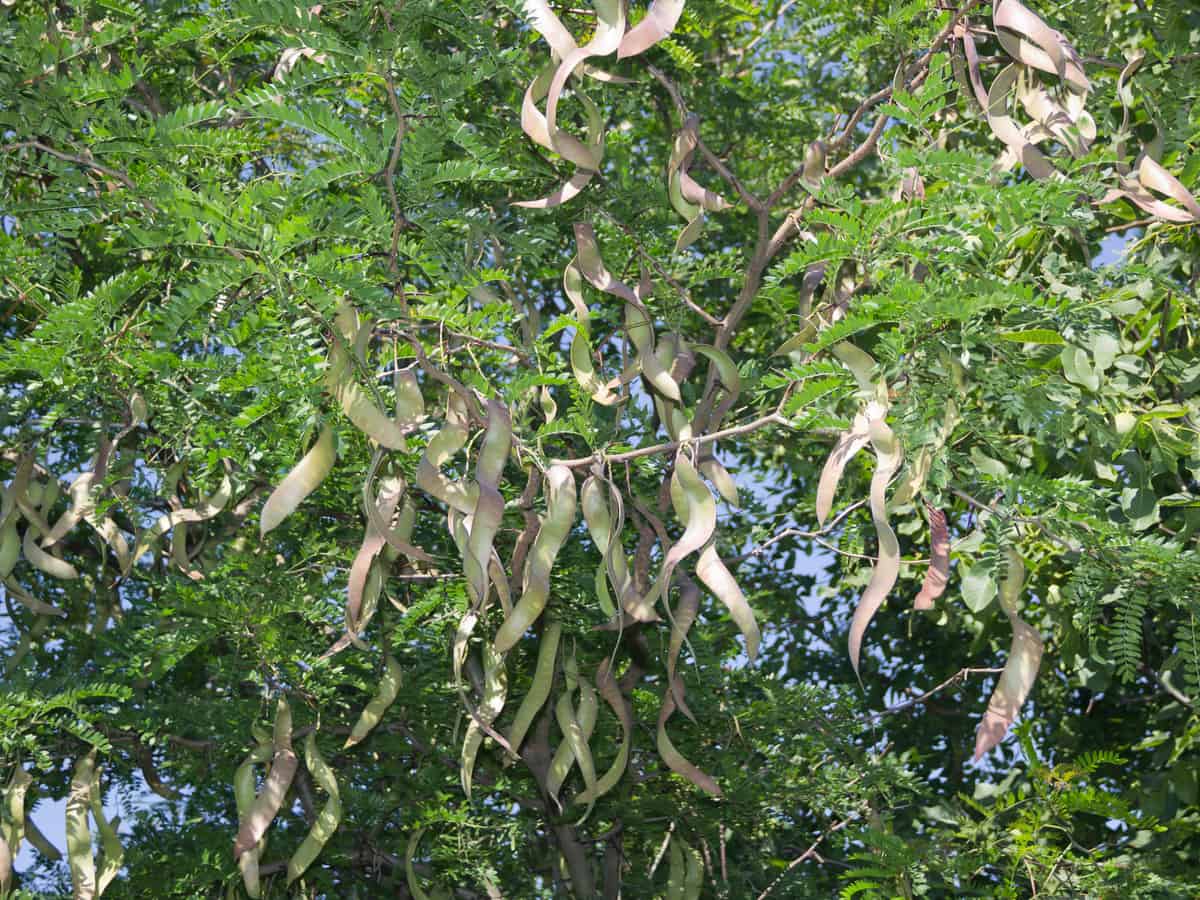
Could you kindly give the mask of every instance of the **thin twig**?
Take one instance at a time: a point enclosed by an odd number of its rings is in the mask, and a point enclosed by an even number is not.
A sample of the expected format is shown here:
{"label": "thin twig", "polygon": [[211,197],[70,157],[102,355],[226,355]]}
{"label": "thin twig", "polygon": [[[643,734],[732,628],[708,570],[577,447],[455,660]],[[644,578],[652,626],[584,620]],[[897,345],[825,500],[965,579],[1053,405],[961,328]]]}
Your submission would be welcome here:
{"label": "thin twig", "polygon": [[805,861],[817,855],[817,847],[825,840],[833,834],[843,829],[858,819],[859,815],[855,812],[831,826],[819,835],[804,852],[789,862],[787,866],[765,890],[759,894],[756,900],[764,900],[791,871]]}

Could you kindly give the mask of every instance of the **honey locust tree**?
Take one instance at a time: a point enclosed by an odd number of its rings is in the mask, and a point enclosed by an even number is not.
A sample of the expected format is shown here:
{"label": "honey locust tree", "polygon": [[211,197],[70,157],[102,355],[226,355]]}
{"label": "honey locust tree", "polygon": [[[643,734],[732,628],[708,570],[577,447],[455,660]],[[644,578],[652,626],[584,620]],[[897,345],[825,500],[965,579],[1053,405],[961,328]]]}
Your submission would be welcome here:
{"label": "honey locust tree", "polygon": [[1200,13],[1186,2],[920,2],[420,0],[4,2],[0,9],[0,569],[5,601],[0,627],[0,897],[1183,897],[1200,893],[1200,662],[1198,256]]}

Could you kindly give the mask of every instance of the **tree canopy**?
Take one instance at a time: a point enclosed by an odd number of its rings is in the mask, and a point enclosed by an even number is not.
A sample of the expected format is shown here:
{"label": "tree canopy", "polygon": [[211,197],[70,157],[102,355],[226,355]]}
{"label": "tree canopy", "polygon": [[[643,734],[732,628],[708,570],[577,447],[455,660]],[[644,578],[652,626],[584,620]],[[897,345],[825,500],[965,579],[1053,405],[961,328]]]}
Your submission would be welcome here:
{"label": "tree canopy", "polygon": [[1186,2],[667,0],[333,0],[315,5],[269,0],[4,0],[0,10],[0,769],[0,898],[473,897],[487,898],[1180,897],[1200,895],[1200,306],[1200,104],[1200,11]]}

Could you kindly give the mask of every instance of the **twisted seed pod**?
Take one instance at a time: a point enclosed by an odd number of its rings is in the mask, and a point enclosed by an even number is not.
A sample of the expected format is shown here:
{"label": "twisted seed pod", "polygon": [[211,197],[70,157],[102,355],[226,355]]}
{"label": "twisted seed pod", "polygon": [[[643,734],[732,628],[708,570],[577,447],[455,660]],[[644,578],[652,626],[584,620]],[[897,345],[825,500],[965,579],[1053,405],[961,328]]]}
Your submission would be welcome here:
{"label": "twisted seed pod", "polygon": [[636,364],[654,389],[668,399],[676,403],[682,402],[678,386],[654,354],[654,334],[652,320],[640,297],[628,285],[612,276],[603,263],[592,226],[586,223],[577,223],[574,227],[578,254],[578,266],[584,277],[596,288],[624,300],[626,330],[636,352]]}
{"label": "twisted seed pod", "polygon": [[1061,77],[1073,90],[1087,94],[1091,87],[1082,67],[1077,53],[1062,34],[1052,29],[1039,17],[1017,0],[999,0],[993,7],[993,23],[1000,44],[1010,55],[1021,63]]}
{"label": "twisted seed pod", "polygon": [[1013,633],[1009,656],[977,731],[974,759],[978,761],[985,754],[998,745],[1015,719],[1030,691],[1037,675],[1044,646],[1041,636],[1020,617],[1017,602],[1024,585],[1025,568],[1020,556],[1013,548],[1007,548],[1007,572],[999,592],[999,600],[1012,625]]}
{"label": "twisted seed pod", "polygon": [[[654,621],[658,618],[652,608],[647,608],[637,591],[629,572],[628,561],[620,537],[624,522],[623,506],[619,492],[606,480],[593,473],[585,481],[581,491],[581,504],[590,535],[602,554],[609,581],[622,609],[639,621]],[[609,499],[613,501],[617,519],[613,520]]]}
{"label": "twisted seed pod", "polygon": [[502,709],[507,695],[507,673],[502,655],[486,642],[483,647],[484,691],[480,704],[469,720],[461,754],[460,775],[464,793],[470,798],[474,764],[483,739],[485,727],[490,727]]}
{"label": "twisted seed pod", "polygon": [[533,681],[518,709],[507,736],[510,745],[514,751],[518,751],[534,719],[549,696],[553,681],[555,662],[561,634],[561,625],[556,621],[548,621],[545,626],[538,644],[538,654]]}
{"label": "twisted seed pod", "polygon": [[361,330],[355,322],[357,314],[349,304],[342,303],[335,316],[335,328],[331,340],[326,377],[326,386],[349,420],[363,433],[382,446],[404,452],[406,448],[404,432],[400,425],[388,417],[359,386],[354,376],[354,357],[347,350],[347,344],[352,349],[362,343],[359,337],[365,329],[369,338],[369,327]]}
{"label": "twisted seed pod", "polygon": [[949,550],[950,546],[948,526],[945,513],[930,506],[928,510],[930,522],[930,542],[931,550],[930,563],[921,589],[914,601],[914,610],[927,610],[933,608],[934,602],[945,591],[949,573]]}
{"label": "twisted seed pod", "polygon": [[681,676],[676,675],[675,679],[665,692],[659,715],[657,729],[657,748],[660,756],[670,769],[714,797],[722,797],[722,792],[716,781],[682,756],[670,740],[666,730],[666,724],[677,708],[675,697],[686,693]]}
{"label": "twisted seed pod", "polygon": [[[681,129],[676,135],[668,165],[668,197],[673,208],[687,223],[676,242],[675,251],[679,252],[692,244],[698,238],[703,225],[703,212],[708,211],[720,211],[728,208],[729,204],[719,195],[702,187],[689,176],[688,172],[697,144],[698,117],[693,114],[686,118]],[[650,15],[629,34],[632,35],[650,20]]]}
{"label": "twisted seed pod", "polygon": [[618,60],[640,54],[671,34],[680,18],[685,4],[685,0],[653,0],[644,18],[623,36],[617,51]]}
{"label": "twisted seed pod", "polygon": [[94,900],[98,895],[97,891],[95,862],[92,855],[92,838],[88,819],[94,787],[94,773],[96,754],[94,750],[76,762],[66,804],[66,845],[74,900]]}
{"label": "twisted seed pod", "polygon": [[[235,771],[233,782],[235,803],[240,821],[244,820],[252,807],[255,797],[255,784],[254,765],[269,762],[273,752],[270,733],[256,733],[257,743]],[[265,836],[254,846],[245,851],[237,860],[247,894],[254,900],[261,896],[261,885],[259,873],[259,862],[265,843]]]}
{"label": "twisted seed pod", "polygon": [[604,659],[598,667],[596,674],[596,686],[600,694],[616,715],[622,726],[622,740],[615,758],[607,772],[596,781],[594,789],[586,788],[575,797],[574,802],[591,805],[598,798],[613,789],[620,780],[627,768],[633,729],[633,719],[631,710],[610,670],[609,659]]}
{"label": "twisted seed pod", "polygon": [[137,538],[131,557],[132,562],[140,559],[163,534],[179,525],[203,522],[216,516],[228,503],[232,495],[232,486],[229,476],[225,474],[216,492],[204,499],[195,508],[182,508],[163,515]]}
{"label": "twisted seed pod", "polygon": [[0,895],[5,895],[11,886],[12,867],[13,861],[19,852],[25,829],[25,796],[32,781],[32,776],[18,765],[3,792],[3,816],[0,816]]}
{"label": "twisted seed pod", "polygon": [[348,749],[362,741],[375,727],[397,696],[401,683],[402,671],[398,662],[389,654],[384,658],[385,670],[380,680],[377,692],[367,704],[354,725],[350,735],[343,746],[343,750]]}
{"label": "twisted seed pod", "polygon": [[885,411],[873,403],[868,407],[869,435],[877,460],[870,487],[870,508],[878,539],[879,549],[878,558],[873,567],[870,580],[857,605],[850,624],[848,645],[851,663],[857,676],[859,672],[859,660],[862,640],[869,623],[898,578],[900,563],[899,542],[887,518],[886,490],[888,483],[902,461],[902,455],[898,442],[884,420]]}
{"label": "twisted seed pod", "polygon": [[411,835],[407,845],[405,857],[405,867],[407,887],[414,900],[429,900],[429,896],[421,887],[413,866],[413,859],[417,848],[423,835],[427,829],[423,827],[418,829]]}
{"label": "twisted seed pod", "polygon": [[[595,797],[597,783],[594,762],[589,746],[589,742],[597,719],[598,705],[595,690],[587,680],[577,675],[574,657],[568,657],[565,667],[567,687],[556,703],[555,716],[564,739],[552,760],[547,780],[547,790],[551,798],[557,800],[557,795],[573,764],[577,763],[588,795]],[[577,686],[580,694],[580,701],[577,709],[570,698]],[[593,803],[589,802],[580,822],[584,821],[590,814]]]}
{"label": "twisted seed pod", "polygon": [[311,732],[306,736],[304,747],[305,764],[313,779],[329,796],[316,821],[288,862],[287,881],[289,885],[303,874],[317,857],[340,823],[342,815],[339,787],[333,771],[321,756],[316,743],[315,732]]}
{"label": "twisted seed pod", "polygon": [[[679,655],[688,633],[699,614],[700,589],[690,580],[685,582],[680,592],[679,598],[671,617],[672,623],[667,662],[668,683],[672,686],[676,684],[676,667]],[[695,718],[688,707],[682,694],[675,696],[677,707],[688,718],[694,722]]]}
{"label": "twisted seed pod", "polygon": [[647,606],[651,606],[669,590],[671,577],[674,569],[684,558],[705,546],[714,533],[716,521],[716,504],[707,486],[681,448],[676,456],[674,468],[670,483],[670,495],[677,517],[686,524],[684,531],[666,554],[658,580],[646,597]]}
{"label": "twisted seed pod", "polygon": [[755,661],[761,636],[754,614],[743,592],[717,553],[714,540],[710,539],[701,552],[696,567],[696,574],[705,585],[726,607],[745,639],[747,656],[751,662]]}
{"label": "twisted seed pod", "polygon": [[310,494],[319,486],[332,469],[336,457],[332,429],[327,425],[322,428],[314,445],[273,491],[264,505],[260,519],[260,533],[263,537],[281,523]]}
{"label": "twisted seed pod", "polygon": [[453,509],[465,514],[470,513],[475,502],[471,492],[462,481],[452,481],[441,472],[441,468],[459,451],[466,442],[468,435],[466,428],[457,423],[449,422],[430,439],[416,471],[415,482],[424,491]]}
{"label": "twisted seed pod", "polygon": [[92,785],[90,797],[91,814],[95,822],[100,841],[101,852],[97,856],[96,897],[101,896],[115,877],[119,874],[123,862],[124,852],[116,828],[110,823],[104,814],[100,781],[100,771],[97,767],[92,774]]}
{"label": "twisted seed pod", "polygon": [[277,813],[290,786],[298,767],[298,760],[291,745],[292,717],[286,698],[281,696],[278,702],[272,740],[273,753],[271,768],[260,792],[241,821],[234,845],[235,858],[253,848],[263,837]]}
{"label": "twisted seed pod", "polygon": [[32,520],[27,527],[22,540],[22,550],[27,561],[36,568],[55,579],[70,580],[77,579],[79,575],[78,571],[69,563],[45,551],[37,544],[36,537],[39,532],[38,526]]}
{"label": "twisted seed pod", "polygon": [[526,561],[524,580],[521,597],[516,606],[497,632],[494,644],[496,651],[502,654],[507,653],[541,614],[549,597],[551,568],[559,551],[575,521],[576,509],[576,495],[574,475],[567,466],[552,466],[546,476],[545,487],[547,510]]}

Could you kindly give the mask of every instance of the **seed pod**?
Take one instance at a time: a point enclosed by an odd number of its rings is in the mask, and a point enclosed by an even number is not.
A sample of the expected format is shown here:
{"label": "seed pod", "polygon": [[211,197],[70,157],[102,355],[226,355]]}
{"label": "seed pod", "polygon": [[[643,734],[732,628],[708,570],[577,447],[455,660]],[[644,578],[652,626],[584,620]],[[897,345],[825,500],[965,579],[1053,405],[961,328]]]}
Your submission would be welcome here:
{"label": "seed pod", "polygon": [[859,674],[859,659],[862,640],[869,623],[898,578],[900,563],[899,542],[887,518],[886,490],[889,481],[901,464],[902,456],[898,443],[884,418],[885,410],[873,403],[868,406],[869,435],[877,460],[870,487],[870,508],[878,539],[879,553],[868,584],[861,597],[852,618],[849,631],[849,654],[854,673]]}
{"label": "seed pod", "polygon": [[400,426],[386,415],[361,388],[355,379],[353,369],[353,358],[348,351],[347,344],[353,341],[359,332],[358,328],[352,324],[355,310],[347,304],[341,304],[337,316],[337,328],[332,336],[326,380],[326,385],[331,394],[338,402],[347,418],[362,432],[382,446],[403,452],[407,449],[404,434]]}
{"label": "seed pod", "polygon": [[204,499],[195,508],[185,508],[174,510],[162,516],[138,537],[130,561],[139,560],[161,536],[178,525],[203,522],[218,515],[228,502],[232,494],[232,485],[227,473],[215,493]]}
{"label": "seed pod", "polygon": [[119,872],[123,863],[124,853],[116,828],[106,818],[103,808],[99,768],[95,768],[92,775],[92,786],[90,799],[91,811],[100,840],[101,851],[97,856],[96,897],[100,897]]}
{"label": "seed pod", "polygon": [[15,856],[19,853],[25,830],[25,795],[32,781],[32,776],[18,765],[14,771],[3,793],[3,815],[0,815],[0,896],[5,896],[11,886],[12,866]]}
{"label": "seed pod", "polygon": [[546,623],[538,645],[538,654],[533,681],[518,709],[507,736],[510,745],[514,751],[518,751],[534,719],[544,704],[550,693],[554,675],[554,666],[561,634],[561,626],[559,622],[551,620]]}
{"label": "seed pod", "polygon": [[974,758],[977,762],[1002,740],[1028,695],[1037,676],[1044,645],[1041,636],[1019,616],[1017,601],[1024,586],[1025,568],[1020,556],[1014,549],[1006,549],[1007,573],[999,592],[1000,603],[1009,618],[1013,631],[1009,657],[977,730]]}
{"label": "seed pod", "polygon": [[332,770],[321,756],[316,743],[315,731],[306,736],[304,746],[305,764],[313,779],[329,796],[316,821],[288,862],[287,881],[289,885],[303,874],[317,857],[340,823],[342,812],[338,783]]}
{"label": "seed pod", "polygon": [[823,528],[830,512],[837,487],[847,464],[869,441],[869,429],[867,417],[861,413],[855,416],[851,428],[843,433],[827,459],[820,475],[816,494],[815,509],[819,526]]}
{"label": "seed pod", "polygon": [[[567,675],[567,688],[556,703],[555,716],[564,740],[552,760],[547,781],[547,790],[552,799],[557,799],[557,794],[573,763],[578,763],[588,796],[596,796],[596,776],[593,758],[588,744],[596,722],[598,707],[595,690],[586,679],[576,676],[574,658],[570,657],[565,667]],[[577,684],[581,698],[577,709],[570,700]],[[589,802],[586,811],[579,821],[585,820],[590,814],[593,803]]]}
{"label": "seed pod", "polygon": [[677,675],[673,684],[666,690],[660,710],[657,729],[657,747],[660,756],[669,768],[712,796],[720,798],[723,793],[715,780],[683,757],[671,742],[666,730],[666,724],[676,709],[675,695],[686,693],[681,677]]}
{"label": "seed pod", "polygon": [[489,644],[484,644],[483,650],[484,666],[484,692],[479,705],[469,720],[461,754],[460,775],[464,793],[470,798],[474,764],[484,736],[484,726],[490,727],[502,710],[507,693],[507,673],[502,655]]}
{"label": "seed pod", "polygon": [[[699,611],[700,591],[694,583],[688,580],[681,589],[678,601],[671,617],[672,624],[667,663],[667,676],[669,685],[676,685],[675,677],[677,661],[688,632],[698,616]],[[695,719],[687,705],[682,694],[675,697],[678,708],[694,723]]]}
{"label": "seed pod", "polygon": [[260,533],[263,537],[277,526],[292,512],[320,485],[332,469],[336,457],[332,430],[327,424],[322,429],[314,445],[273,491],[264,505],[260,518]]}
{"label": "seed pod", "polygon": [[677,453],[670,485],[671,500],[677,517],[685,523],[685,530],[668,552],[663,562],[659,578],[645,599],[649,607],[669,591],[671,577],[676,566],[690,554],[702,548],[712,538],[716,522],[716,504],[708,488],[682,449]]}
{"label": "seed pod", "polygon": [[97,896],[95,863],[92,854],[92,838],[88,820],[94,783],[95,750],[76,762],[66,805],[66,834],[67,854],[74,900],[94,900]]}
{"label": "seed pod", "polygon": [[242,818],[234,845],[235,858],[250,850],[261,840],[276,815],[291,784],[298,766],[298,760],[291,745],[292,715],[285,696],[281,696],[278,701],[272,741],[273,754],[271,768],[261,790],[248,811]]}
{"label": "seed pod", "polygon": [[936,599],[941,596],[946,587],[949,573],[949,534],[946,515],[940,510],[927,505],[930,523],[930,542],[931,550],[930,563],[921,589],[914,601],[914,610],[927,610],[932,608]]}
{"label": "seed pod", "polygon": [[405,867],[407,886],[414,900],[429,900],[429,896],[421,887],[416,875],[413,865],[413,859],[421,838],[427,829],[423,827],[413,832],[408,842],[405,857]]}
{"label": "seed pod", "polygon": [[600,694],[608,704],[622,725],[622,740],[616,756],[608,771],[596,781],[594,789],[586,788],[575,797],[574,802],[591,805],[598,798],[613,789],[620,780],[627,768],[633,729],[633,720],[630,708],[610,670],[609,659],[604,659],[598,667],[596,674],[596,686]]}
{"label": "seed pod", "polygon": [[685,0],[652,0],[644,18],[624,35],[617,50],[618,59],[638,55],[670,35],[674,29],[683,11]]}
{"label": "seed pod", "polygon": [[754,614],[743,592],[717,553],[714,540],[710,540],[702,550],[696,566],[696,574],[705,585],[726,606],[734,623],[738,626],[746,641],[746,652],[751,662],[755,661],[761,636]]}
{"label": "seed pod", "polygon": [[399,664],[390,654],[384,658],[385,670],[380,680],[377,692],[362,711],[343,747],[347,749],[361,742],[374,728],[395,699],[400,688],[402,671]]}
{"label": "seed pod", "polygon": [[79,578],[78,571],[69,563],[43,550],[36,542],[37,526],[31,521],[24,534],[22,542],[22,549],[25,557],[33,566],[51,577],[64,580],[70,580]]}
{"label": "seed pod", "polygon": [[526,561],[524,581],[521,597],[512,613],[504,622],[497,633],[494,644],[496,651],[502,654],[509,652],[541,614],[549,598],[551,569],[558,552],[574,524],[576,512],[576,494],[574,476],[570,469],[564,466],[552,466],[547,474],[545,486],[547,510]]}
{"label": "seed pod", "polygon": [[415,477],[416,484],[427,493],[454,509],[466,514],[471,513],[475,499],[462,481],[452,481],[439,470],[465,445],[468,434],[464,427],[455,423],[447,423],[444,428],[431,438],[418,465]]}

